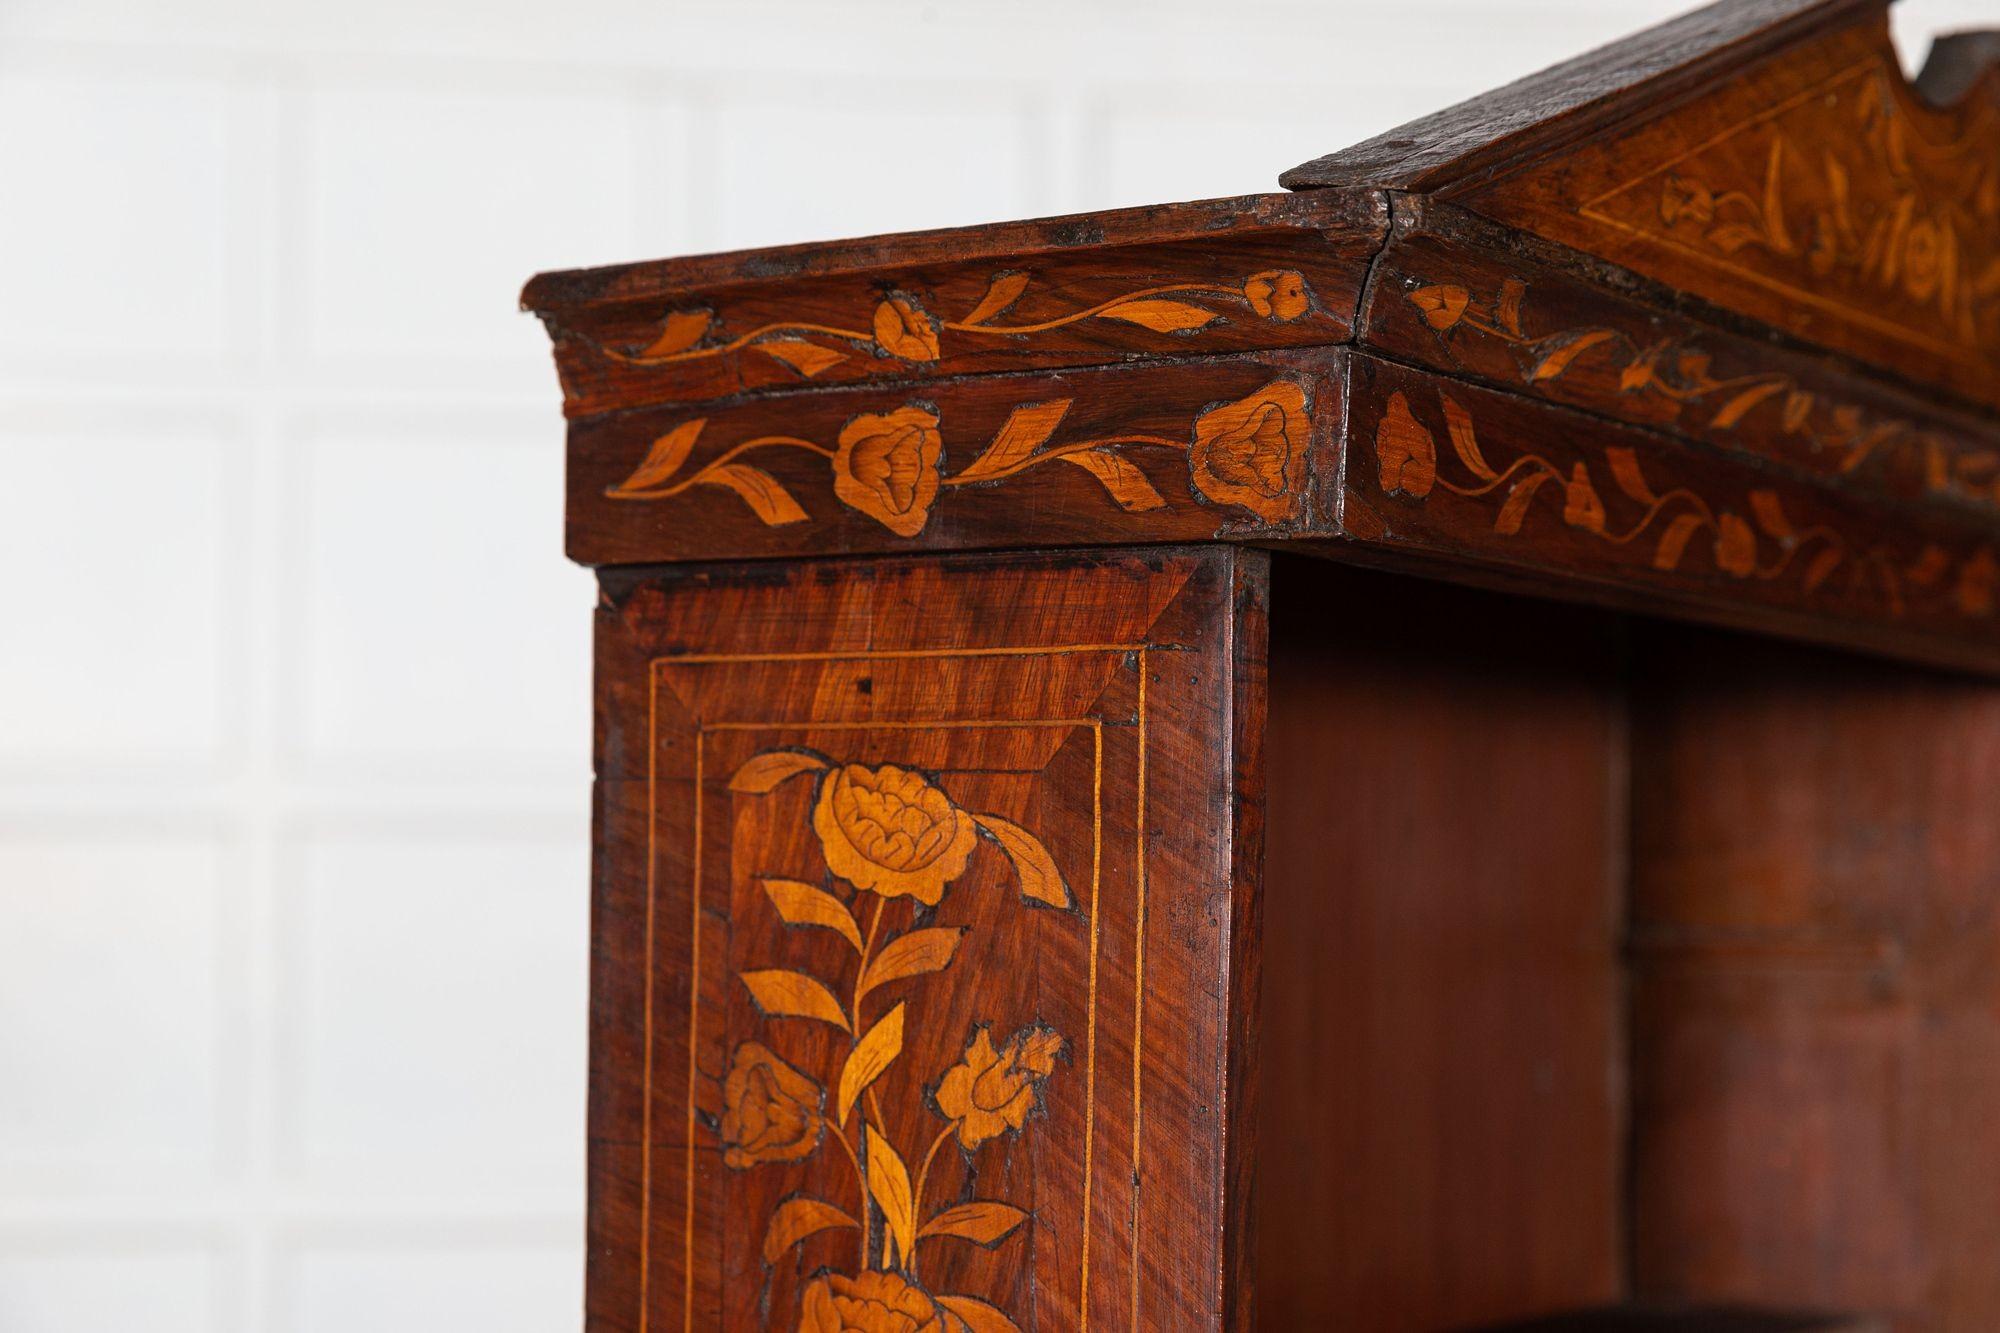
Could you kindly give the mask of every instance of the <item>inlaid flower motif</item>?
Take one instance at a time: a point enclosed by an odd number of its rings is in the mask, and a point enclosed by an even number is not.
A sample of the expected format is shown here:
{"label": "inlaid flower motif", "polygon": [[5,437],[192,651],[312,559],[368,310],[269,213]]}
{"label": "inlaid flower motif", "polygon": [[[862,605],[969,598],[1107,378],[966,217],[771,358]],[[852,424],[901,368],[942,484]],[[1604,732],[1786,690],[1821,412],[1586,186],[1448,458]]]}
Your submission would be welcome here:
{"label": "inlaid flower motif", "polygon": [[1436,445],[1431,433],[1415,419],[1405,396],[1400,391],[1393,393],[1376,436],[1379,483],[1385,494],[1405,494],[1421,499],[1431,491],[1436,479]]}
{"label": "inlaid flower motif", "polygon": [[885,298],[877,305],[873,318],[873,331],[877,344],[889,355],[911,362],[930,362],[939,359],[940,351],[936,327],[928,314],[909,297],[895,293]]}
{"label": "inlaid flower motif", "polygon": [[944,448],[936,414],[918,406],[904,406],[885,414],[860,414],[846,423],[839,436],[833,464],[835,494],[846,505],[876,520],[901,537],[913,537],[923,529],[940,485],[939,462]]}
{"label": "inlaid flower motif", "polygon": [[1422,312],[1428,325],[1438,331],[1448,330],[1458,324],[1468,307],[1471,296],[1465,287],[1454,285],[1429,285],[1411,292],[1408,299]]}
{"label": "inlaid flower motif", "polygon": [[999,1049],[993,1045],[987,1026],[978,1027],[960,1062],[946,1072],[934,1096],[938,1110],[952,1125],[962,1146],[968,1151],[1009,1130],[1020,1130],[1035,1102],[1040,1083],[1052,1073],[1063,1043],[1057,1032],[1045,1027],[1024,1028]]}
{"label": "inlaid flower motif", "polygon": [[1308,310],[1309,300],[1305,279],[1301,273],[1291,270],[1278,270],[1258,273],[1245,282],[1244,293],[1254,313],[1261,317],[1284,322],[1295,320]]}
{"label": "inlaid flower motif", "polygon": [[1212,408],[1196,419],[1189,461],[1195,489],[1210,500],[1242,506],[1270,521],[1282,520],[1291,514],[1290,475],[1294,453],[1305,444],[1308,428],[1303,387],[1292,381],[1277,381],[1241,400]]}
{"label": "inlaid flower motif", "polygon": [[739,1170],[761,1163],[796,1161],[811,1155],[821,1138],[823,1089],[758,1042],[746,1042],[738,1047],[724,1086],[724,1112],[720,1127],[725,1165]]}
{"label": "inlaid flower motif", "polygon": [[1566,484],[1563,518],[1568,525],[1600,534],[1605,532],[1606,512],[1584,464],[1577,461]]}
{"label": "inlaid flower motif", "polygon": [[856,886],[888,897],[911,896],[931,907],[941,900],[945,886],[964,871],[977,838],[975,821],[921,774],[889,764],[874,768],[850,763],[830,771],[822,783],[812,822],[829,869]]}
{"label": "inlaid flower motif", "polygon": [[1726,572],[1739,577],[1746,577],[1755,570],[1757,553],[1756,535],[1748,524],[1738,515],[1725,511],[1718,516],[1718,533],[1714,555],[1718,566]]}
{"label": "inlaid flower motif", "polygon": [[945,1333],[947,1324],[936,1303],[923,1291],[894,1272],[866,1271],[853,1277],[833,1273],[813,1280],[804,1293],[799,1333]]}

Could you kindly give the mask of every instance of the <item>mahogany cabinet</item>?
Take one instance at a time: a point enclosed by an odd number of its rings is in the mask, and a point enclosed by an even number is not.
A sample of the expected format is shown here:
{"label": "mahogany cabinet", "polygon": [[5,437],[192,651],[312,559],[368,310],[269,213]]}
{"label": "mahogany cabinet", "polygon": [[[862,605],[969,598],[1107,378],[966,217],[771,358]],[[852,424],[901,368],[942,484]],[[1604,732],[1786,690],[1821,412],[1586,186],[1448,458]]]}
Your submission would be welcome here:
{"label": "mahogany cabinet", "polygon": [[1950,38],[1906,81],[1879,0],[1732,0],[1284,175],[1287,193],[538,276],[523,297],[552,333],[569,421],[568,552],[598,571],[588,1323],[591,1333],[1570,1328],[2000,1329],[2000,216],[2000,36]]}

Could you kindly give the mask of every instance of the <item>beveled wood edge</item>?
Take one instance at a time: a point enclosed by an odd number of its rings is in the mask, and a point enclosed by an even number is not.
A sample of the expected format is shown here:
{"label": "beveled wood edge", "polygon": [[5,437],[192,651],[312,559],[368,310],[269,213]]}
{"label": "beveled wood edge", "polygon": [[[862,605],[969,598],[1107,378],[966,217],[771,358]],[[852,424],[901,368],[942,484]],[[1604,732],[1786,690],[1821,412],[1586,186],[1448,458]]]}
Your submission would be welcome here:
{"label": "beveled wood edge", "polygon": [[[572,283],[617,294],[537,307],[553,344],[566,415],[576,420],[667,403],[707,403],[849,385],[934,381],[967,375],[1116,364],[1147,359],[1344,343],[1350,337],[1368,262],[1387,230],[1387,205],[1378,191],[1273,196],[809,247],[541,278],[530,285]],[[737,273],[732,281],[695,282],[710,269]]]}
{"label": "beveled wood edge", "polygon": [[1369,185],[1391,189],[1434,189],[1527,156],[1547,154],[1598,131],[1641,104],[1650,109],[1837,23],[1886,13],[1887,0],[1722,0],[1281,173],[1280,184],[1298,190]]}
{"label": "beveled wood edge", "polygon": [[1305,193],[1283,191],[983,224],[845,238],[540,273],[527,280],[519,297],[520,309],[546,317],[597,305],[678,299],[737,285],[767,283],[805,275],[826,276],[940,262],[1021,257],[1103,247],[1199,239],[1246,230],[1325,229],[1364,223],[1376,205],[1376,191],[1362,190]]}

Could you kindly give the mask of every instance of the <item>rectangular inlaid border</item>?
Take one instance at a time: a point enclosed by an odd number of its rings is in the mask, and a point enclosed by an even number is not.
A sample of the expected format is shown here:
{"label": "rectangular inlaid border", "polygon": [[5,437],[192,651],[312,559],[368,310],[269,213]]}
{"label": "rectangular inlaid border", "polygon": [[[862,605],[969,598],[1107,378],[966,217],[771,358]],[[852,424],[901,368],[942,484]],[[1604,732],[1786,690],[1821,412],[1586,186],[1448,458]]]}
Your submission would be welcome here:
{"label": "rectangular inlaid border", "polygon": [[[1142,1179],[1144,971],[1147,916],[1146,830],[1147,717],[1146,692],[1149,644],[1129,643],[888,651],[841,651],[747,654],[685,653],[647,659],[648,742],[646,838],[647,842],[639,1261],[639,1333],[650,1329],[652,1232],[658,881],[658,710],[661,667],[817,661],[938,660],[1006,656],[1063,656],[1088,652],[1135,657],[1137,695],[1135,713],[1133,1085],[1131,1142],[1134,1180],[1130,1227],[1131,1328],[1138,1329]],[[1095,1063],[1104,815],[1103,794],[1104,720],[1091,717],[1055,719],[922,719],[843,723],[808,719],[695,722],[690,890],[689,1019],[683,1219],[684,1331],[694,1329],[695,1086],[699,1031],[705,742],[710,731],[774,729],[877,731],[983,728],[1089,727],[1093,735],[1093,818],[1082,1188],[1078,1328],[1090,1327],[1089,1287],[1095,1120]]]}

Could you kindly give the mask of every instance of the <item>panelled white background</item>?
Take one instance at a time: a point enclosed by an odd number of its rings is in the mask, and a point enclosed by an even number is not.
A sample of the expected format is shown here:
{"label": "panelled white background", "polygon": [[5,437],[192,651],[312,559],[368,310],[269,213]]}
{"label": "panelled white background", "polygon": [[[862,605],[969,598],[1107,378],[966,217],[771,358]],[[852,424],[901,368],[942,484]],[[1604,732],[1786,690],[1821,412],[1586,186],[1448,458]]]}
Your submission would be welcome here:
{"label": "panelled white background", "polygon": [[[513,298],[534,269],[1270,189],[1278,170],[1671,14],[1681,0],[952,0],[506,0],[0,0],[0,1332],[554,1333],[580,1324],[590,579],[560,558],[561,424],[542,336]],[[2000,0],[1905,4],[1901,30],[2000,22]]]}

